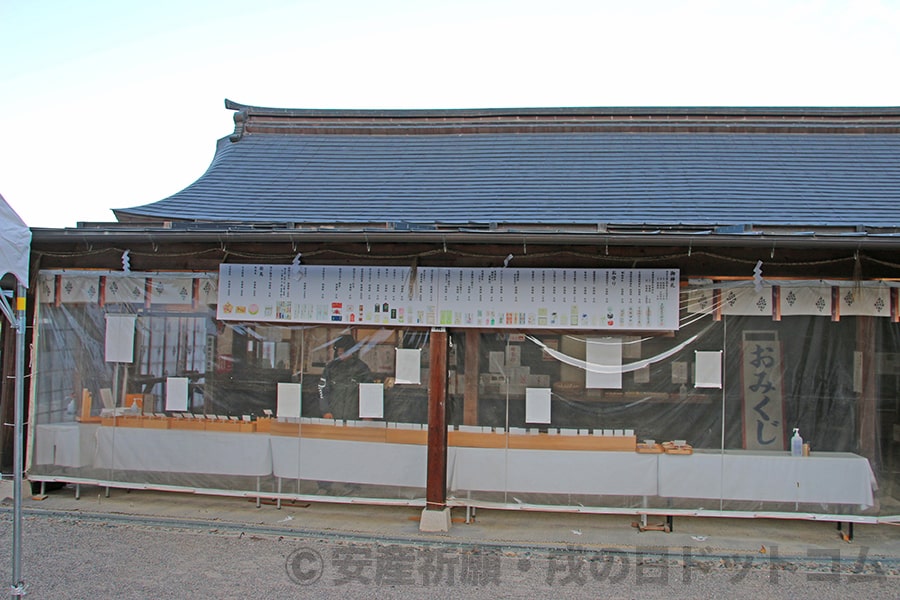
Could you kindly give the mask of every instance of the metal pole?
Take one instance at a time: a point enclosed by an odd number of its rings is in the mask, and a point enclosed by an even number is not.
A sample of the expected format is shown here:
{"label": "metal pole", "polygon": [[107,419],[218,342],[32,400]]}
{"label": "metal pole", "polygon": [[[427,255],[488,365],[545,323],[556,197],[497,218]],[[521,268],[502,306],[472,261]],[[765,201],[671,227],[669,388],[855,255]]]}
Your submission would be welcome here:
{"label": "metal pole", "polygon": [[24,360],[26,321],[26,292],[25,287],[19,284],[17,288],[16,306],[17,316],[15,376],[14,456],[14,504],[12,564],[12,584],[10,590],[11,598],[25,596],[25,585],[22,579],[21,555],[22,551],[22,496],[23,474],[23,456],[24,390]]}

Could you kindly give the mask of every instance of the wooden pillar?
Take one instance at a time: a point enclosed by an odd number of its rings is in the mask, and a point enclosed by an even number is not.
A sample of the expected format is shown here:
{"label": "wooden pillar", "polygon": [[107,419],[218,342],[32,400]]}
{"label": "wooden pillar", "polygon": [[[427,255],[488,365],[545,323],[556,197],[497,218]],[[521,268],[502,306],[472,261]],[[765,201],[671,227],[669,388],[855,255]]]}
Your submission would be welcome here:
{"label": "wooden pillar", "polygon": [[480,342],[480,332],[468,329],[465,340],[465,380],[463,414],[463,424],[473,426],[478,425],[478,414],[479,394],[478,390]]}
{"label": "wooden pillar", "polygon": [[428,409],[428,431],[426,496],[427,510],[443,510],[446,506],[447,430],[446,406],[447,394],[447,360],[448,334],[444,328],[435,328],[430,333],[430,365]]}
{"label": "wooden pillar", "polygon": [[878,443],[877,386],[875,373],[876,345],[875,317],[867,316],[857,316],[856,347],[857,355],[861,363],[854,376],[859,378],[858,386],[857,415],[859,447],[859,453],[869,459],[872,466],[877,472],[880,468],[880,455]]}

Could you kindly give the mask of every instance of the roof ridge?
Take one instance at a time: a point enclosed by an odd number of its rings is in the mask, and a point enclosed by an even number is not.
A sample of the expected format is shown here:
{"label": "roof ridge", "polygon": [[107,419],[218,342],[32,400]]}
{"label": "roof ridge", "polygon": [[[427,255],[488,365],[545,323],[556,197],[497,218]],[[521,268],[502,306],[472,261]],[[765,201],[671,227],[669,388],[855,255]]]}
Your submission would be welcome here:
{"label": "roof ridge", "polygon": [[226,99],[226,108],[234,111],[235,131],[229,138],[236,143],[247,133],[266,134],[431,134],[524,133],[621,131],[631,133],[650,132],[677,132],[700,133],[706,132],[867,133],[900,133],[900,107],[604,107],[530,108],[357,110],[273,108],[244,105]]}

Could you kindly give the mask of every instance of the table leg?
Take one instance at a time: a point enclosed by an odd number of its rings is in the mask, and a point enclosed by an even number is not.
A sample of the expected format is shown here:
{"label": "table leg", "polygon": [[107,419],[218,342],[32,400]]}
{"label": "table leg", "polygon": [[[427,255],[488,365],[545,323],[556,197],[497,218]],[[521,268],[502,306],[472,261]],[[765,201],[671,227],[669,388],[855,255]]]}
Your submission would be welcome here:
{"label": "table leg", "polygon": [[282,489],[282,478],[279,476],[277,480],[277,490],[279,495],[277,499],[276,504],[277,509],[281,510],[281,496],[280,496]]}
{"label": "table leg", "polygon": [[[647,513],[640,513],[640,521],[633,521],[631,526],[637,528],[640,532],[649,531],[662,531],[668,533],[672,531],[673,525],[673,515],[666,515],[666,522],[652,525],[648,524],[648,517]],[[647,509],[648,506],[648,498],[644,495],[642,506]]]}
{"label": "table leg", "polygon": [[854,534],[853,528],[854,524],[852,521],[848,523],[848,529],[845,534],[842,529],[843,522],[837,522],[837,529],[842,539],[847,542],[851,542],[853,540]]}
{"label": "table leg", "polygon": [[260,486],[260,478],[258,475],[256,478],[256,489],[257,493],[256,502],[256,507],[259,508],[261,507]]}
{"label": "table leg", "polygon": [[[642,514],[641,517],[639,531],[643,531],[647,528],[648,522],[646,514]],[[647,508],[649,504],[648,502],[648,498],[646,495],[642,497],[642,507]]]}
{"label": "table leg", "polygon": [[75,499],[78,500],[80,499],[80,484],[78,483],[76,483],[75,488]]}

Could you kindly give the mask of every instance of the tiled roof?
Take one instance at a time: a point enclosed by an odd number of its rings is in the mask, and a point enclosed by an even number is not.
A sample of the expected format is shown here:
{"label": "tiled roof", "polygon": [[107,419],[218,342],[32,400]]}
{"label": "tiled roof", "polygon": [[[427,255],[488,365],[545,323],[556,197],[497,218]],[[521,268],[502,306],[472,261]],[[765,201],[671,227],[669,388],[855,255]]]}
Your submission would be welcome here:
{"label": "tiled roof", "polygon": [[149,205],[115,210],[120,220],[139,218],[211,221],[325,223],[428,223],[452,225],[517,224],[595,224],[673,226],[781,225],[795,227],[900,227],[900,110],[845,111],[822,109],[756,109],[639,110],[620,109],[517,111],[294,111],[283,109],[258,109],[231,104],[239,111],[235,135],[221,139],[209,170],[182,192]]}

